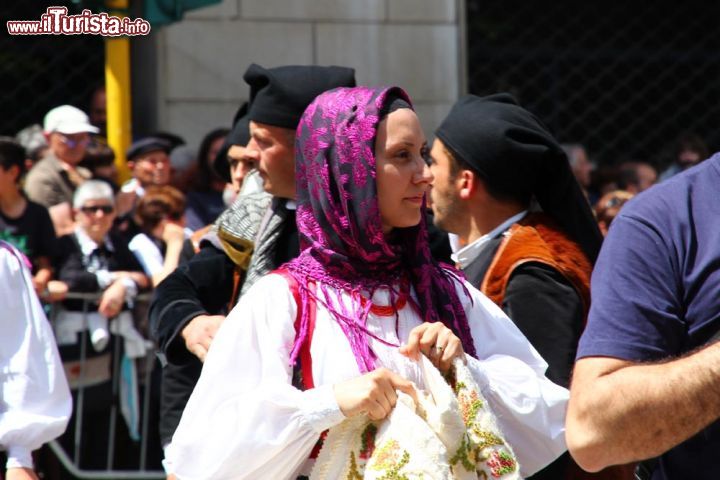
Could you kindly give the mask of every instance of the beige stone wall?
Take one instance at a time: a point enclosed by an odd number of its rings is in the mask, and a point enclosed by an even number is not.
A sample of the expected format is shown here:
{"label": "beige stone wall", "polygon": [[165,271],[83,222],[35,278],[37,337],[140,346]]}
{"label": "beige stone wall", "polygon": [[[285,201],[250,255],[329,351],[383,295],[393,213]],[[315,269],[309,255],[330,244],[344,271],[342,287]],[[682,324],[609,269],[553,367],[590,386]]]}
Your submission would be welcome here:
{"label": "beige stone wall", "polygon": [[237,107],[248,95],[241,75],[252,61],[268,67],[289,64],[345,65],[355,68],[358,83],[369,85],[395,84],[404,87],[413,99],[427,134],[430,135],[458,95],[462,84],[460,11],[462,0],[226,0],[221,4],[193,12],[181,22],[163,29],[158,40],[159,127],[184,135],[191,145],[197,145],[204,134],[211,129],[229,123]]}

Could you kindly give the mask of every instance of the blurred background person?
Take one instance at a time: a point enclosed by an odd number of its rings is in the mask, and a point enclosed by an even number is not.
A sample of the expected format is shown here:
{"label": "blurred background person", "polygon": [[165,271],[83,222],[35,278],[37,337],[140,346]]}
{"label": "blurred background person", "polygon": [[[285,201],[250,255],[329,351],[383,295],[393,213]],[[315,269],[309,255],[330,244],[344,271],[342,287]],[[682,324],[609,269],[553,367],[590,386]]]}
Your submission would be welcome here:
{"label": "blurred background person", "polygon": [[20,182],[25,172],[25,152],[22,146],[9,137],[0,137],[0,238],[12,244],[31,260],[32,268],[32,281],[37,294],[42,295],[53,275],[52,260],[57,251],[57,240],[53,224],[45,207],[26,198],[20,186]]}
{"label": "blurred background person", "polygon": [[196,151],[188,145],[184,138],[177,134],[166,131],[156,131],[147,136],[165,141],[168,145],[168,155],[170,159],[170,178],[169,183],[177,188],[182,188],[180,181],[184,180],[184,175],[187,171],[196,161]]}
{"label": "blurred background person", "polygon": [[137,258],[146,274],[152,279],[153,286],[157,286],[160,282],[177,268],[185,236],[183,217],[185,209],[185,198],[182,192],[170,186],[148,188],[136,207],[134,215],[140,231],[129,243],[129,249]]}
{"label": "blurred background person", "polygon": [[695,165],[708,158],[709,152],[705,142],[697,135],[693,133],[682,134],[678,139],[674,152],[673,161],[667,169],[663,171],[660,177],[660,181],[664,181],[678,173],[687,169]]}
{"label": "blurred background person", "polygon": [[170,184],[171,168],[169,154],[172,145],[167,141],[156,137],[146,137],[133,143],[126,152],[127,165],[133,177],[121,186],[121,192],[118,199],[118,214],[123,215],[131,210],[139,199],[144,195],[145,189],[151,186],[161,186]]}
{"label": "blurred background person", "polygon": [[173,148],[169,154],[171,170],[170,185],[184,190],[189,171],[194,168],[197,162],[197,151],[189,146],[184,144]]}
{"label": "blurred background person", "polygon": [[86,149],[86,154],[80,165],[88,169],[92,173],[92,178],[106,181],[113,189],[116,194],[119,190],[117,174],[117,169],[115,163],[115,155],[111,147],[100,137],[94,136]]}
{"label": "blurred background person", "polygon": [[70,105],[63,105],[50,110],[44,118],[44,130],[49,146],[48,154],[29,171],[23,188],[30,199],[48,208],[58,235],[69,233],[73,228],[71,208],[73,194],[79,185],[91,177],[91,173],[78,165],[83,158],[92,133],[97,133],[98,129],[90,124],[87,115],[77,108]]}
{"label": "blurred background person", "polygon": [[132,178],[123,184],[117,196],[117,217],[116,226],[118,231],[125,237],[128,242],[140,231],[133,218],[133,213],[138,201],[144,194],[146,189],[152,186],[162,186],[170,184],[171,172],[171,166],[168,152],[171,150],[172,146],[168,141],[157,137],[146,137],[133,143],[126,151],[127,165],[131,172]]}
{"label": "blurred background person", "polygon": [[591,205],[595,204],[602,196],[608,193],[619,189],[618,182],[618,177],[619,173],[617,165],[601,165],[592,172],[592,180],[591,182],[589,200]]}
{"label": "blurred background person", "polygon": [[42,128],[39,124],[33,124],[19,131],[15,137],[16,141],[24,147],[26,154],[26,171],[30,170],[32,166],[45,156],[49,149],[48,143]]}
{"label": "blurred background person", "polygon": [[583,145],[576,143],[572,143],[570,144],[562,144],[561,146],[565,153],[570,163],[574,176],[586,195],[587,197],[589,192],[588,192],[591,182],[591,175],[593,170],[593,166]]}
{"label": "blurred background person", "polygon": [[596,203],[594,210],[600,230],[604,236],[606,236],[610,225],[621,209],[627,201],[634,197],[634,194],[623,190],[617,190],[607,193]]}
{"label": "blurred background person", "polygon": [[106,137],[107,116],[106,107],[106,92],[105,85],[101,84],[94,88],[91,95],[88,110],[90,123],[99,129],[98,134],[102,137]]}
{"label": "blurred background person", "polygon": [[658,175],[656,170],[653,166],[646,162],[640,161],[628,161],[622,163],[618,169],[617,187],[621,190],[627,191],[632,194],[637,194],[649,188],[657,182]]}
{"label": "blurred background person", "polygon": [[211,131],[204,137],[198,150],[196,163],[186,171],[182,186],[187,195],[186,220],[188,228],[194,231],[200,229],[213,222],[226,207],[223,196],[227,181],[218,174],[212,166],[230,130],[226,128],[219,128]]}

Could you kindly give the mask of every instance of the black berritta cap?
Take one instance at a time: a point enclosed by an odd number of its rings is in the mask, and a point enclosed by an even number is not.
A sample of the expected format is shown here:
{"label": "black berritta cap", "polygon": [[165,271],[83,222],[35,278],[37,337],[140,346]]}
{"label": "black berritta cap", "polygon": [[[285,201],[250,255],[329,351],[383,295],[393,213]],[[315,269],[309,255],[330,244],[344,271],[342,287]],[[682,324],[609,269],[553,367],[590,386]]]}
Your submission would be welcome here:
{"label": "black berritta cap", "polygon": [[321,93],[339,87],[354,87],[356,83],[354,75],[355,71],[351,68],[335,66],[282,66],[267,69],[256,64],[252,64],[245,73],[244,80],[250,85],[252,102],[249,111],[249,120],[260,123],[295,130],[303,113],[309,104]]}
{"label": "black berritta cap", "polygon": [[554,219],[583,249],[593,264],[598,254],[602,238],[589,205],[573,174],[565,153],[544,123],[529,111],[520,106],[512,95],[503,93],[483,97],[468,95],[459,99],[436,131],[436,137],[452,152],[459,157],[486,182],[499,191],[517,194],[529,194],[535,197],[542,209]]}

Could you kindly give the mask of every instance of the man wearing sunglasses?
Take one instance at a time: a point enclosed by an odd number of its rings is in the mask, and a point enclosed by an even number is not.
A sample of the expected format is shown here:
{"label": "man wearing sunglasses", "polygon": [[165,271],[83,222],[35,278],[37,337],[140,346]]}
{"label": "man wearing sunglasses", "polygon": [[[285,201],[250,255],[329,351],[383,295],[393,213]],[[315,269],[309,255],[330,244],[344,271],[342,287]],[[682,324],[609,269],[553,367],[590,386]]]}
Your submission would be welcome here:
{"label": "man wearing sunglasses", "polygon": [[44,118],[44,130],[49,146],[48,154],[29,171],[24,189],[30,199],[48,208],[58,235],[72,231],[71,203],[74,192],[80,184],[91,177],[90,171],[77,165],[83,158],[92,133],[97,133],[98,129],[90,124],[87,115],[72,105],[63,105],[50,110]]}

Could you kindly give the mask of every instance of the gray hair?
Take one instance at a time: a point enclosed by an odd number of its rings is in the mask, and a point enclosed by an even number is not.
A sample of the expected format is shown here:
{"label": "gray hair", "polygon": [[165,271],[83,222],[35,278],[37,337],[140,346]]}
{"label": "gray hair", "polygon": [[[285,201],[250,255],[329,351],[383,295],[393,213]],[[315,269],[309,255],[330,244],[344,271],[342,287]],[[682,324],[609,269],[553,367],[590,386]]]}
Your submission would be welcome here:
{"label": "gray hair", "polygon": [[38,124],[33,124],[19,131],[15,137],[16,141],[22,145],[25,149],[29,153],[40,148],[49,146],[45,138],[42,127]]}
{"label": "gray hair", "polygon": [[107,182],[99,180],[88,180],[81,184],[74,193],[73,200],[73,208],[81,208],[88,200],[109,200],[114,206],[114,196],[112,188]]}

